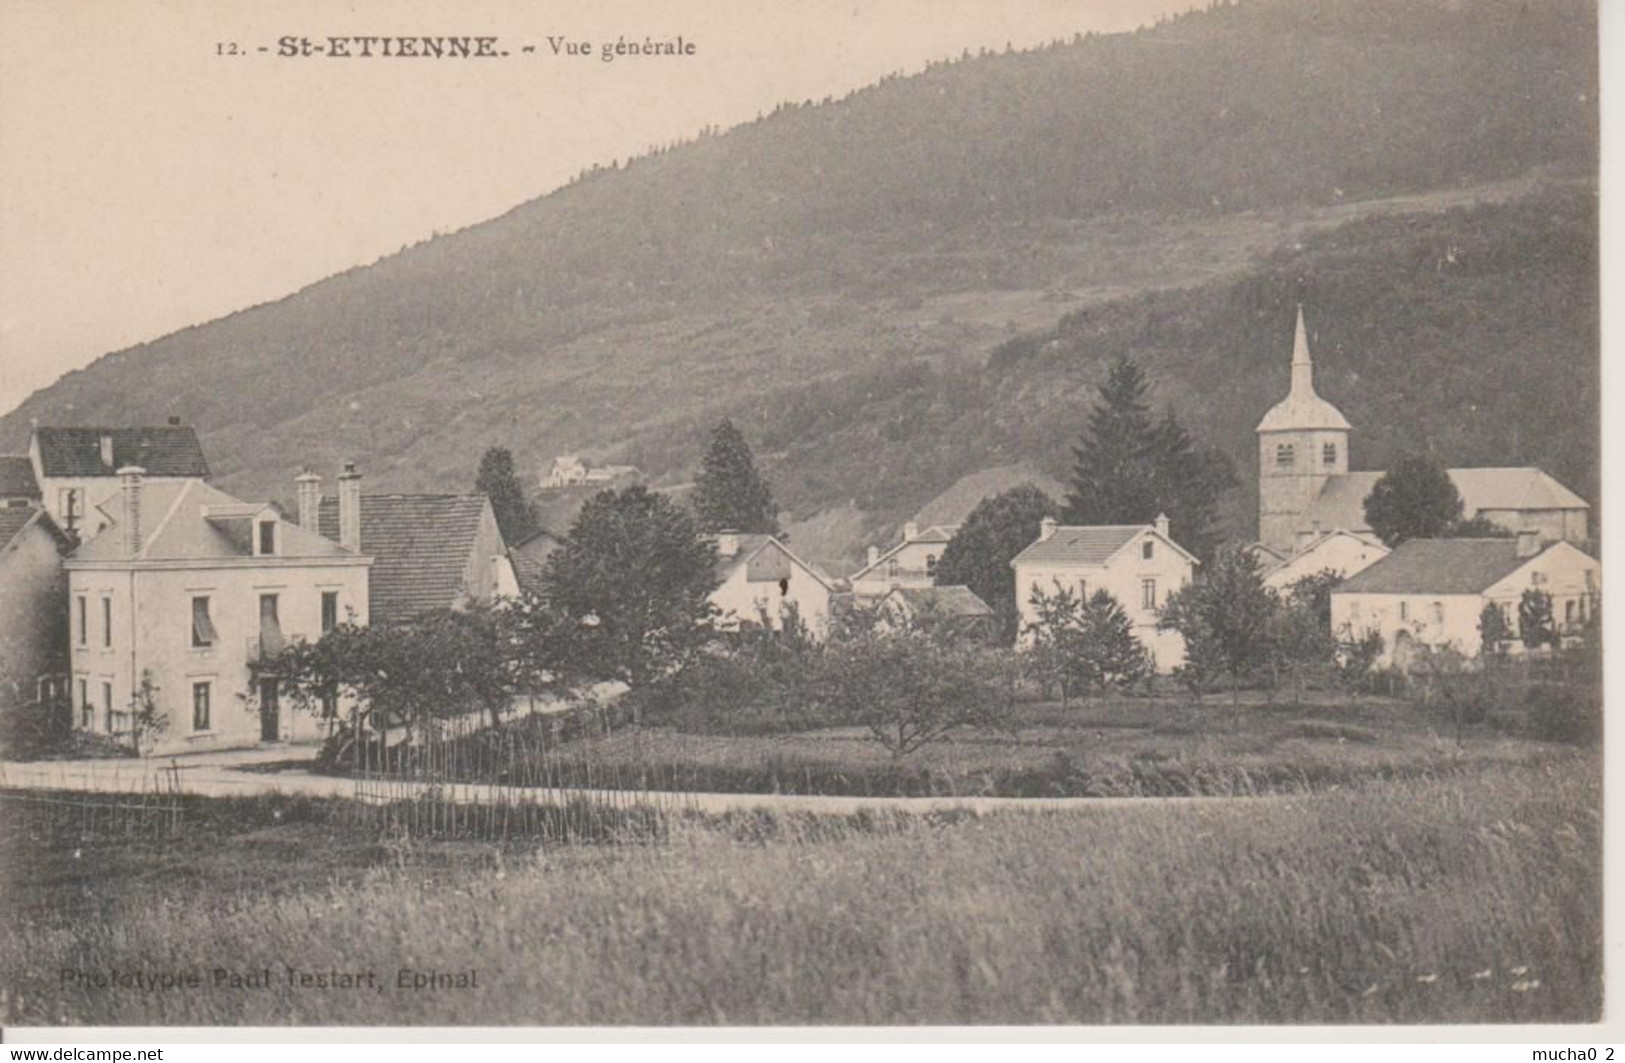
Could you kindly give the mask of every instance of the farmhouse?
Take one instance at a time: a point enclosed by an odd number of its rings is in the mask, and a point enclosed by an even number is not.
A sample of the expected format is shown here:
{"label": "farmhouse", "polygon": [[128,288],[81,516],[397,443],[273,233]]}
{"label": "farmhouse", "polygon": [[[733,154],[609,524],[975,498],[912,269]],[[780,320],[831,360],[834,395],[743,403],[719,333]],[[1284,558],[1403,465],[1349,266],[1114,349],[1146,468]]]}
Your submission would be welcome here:
{"label": "farmhouse", "polygon": [[1047,517],[1041,523],[1040,538],[1012,559],[1022,631],[1038,617],[1032,598],[1035,592],[1050,594],[1064,588],[1085,599],[1103,589],[1117,600],[1132,622],[1135,637],[1153,654],[1158,671],[1169,671],[1184,661],[1184,644],[1177,632],[1157,630],[1158,612],[1175,592],[1190,583],[1198,560],[1169,537],[1168,518],[1160,515],[1152,525],[1064,526]]}
{"label": "farmhouse", "polygon": [[[1364,537],[1372,534],[1364,513],[1364,502],[1383,473],[1379,471],[1349,472],[1351,426],[1344,416],[1316,393],[1307,335],[1301,307],[1297,316],[1289,394],[1267,412],[1256,428],[1259,447],[1259,538],[1263,546],[1283,556],[1298,549],[1300,534],[1318,534],[1320,529],[1338,529]],[[1540,469],[1530,467],[1451,468],[1448,473],[1462,499],[1464,518],[1484,517],[1514,532],[1535,530],[1543,541],[1583,542],[1588,536],[1588,503]]]}
{"label": "farmhouse", "polygon": [[1541,544],[1539,534],[1530,530],[1513,539],[1408,540],[1363,571],[1333,589],[1331,597],[1331,621],[1335,633],[1357,637],[1374,630],[1385,640],[1380,664],[1409,667],[1419,648],[1452,646],[1470,659],[1480,653],[1479,619],[1487,603],[1501,610],[1512,639],[1517,640],[1519,603],[1525,591],[1532,589],[1550,594],[1559,634],[1574,636],[1595,612],[1600,600],[1600,565],[1571,543]]}
{"label": "farmhouse", "polygon": [[1283,595],[1299,580],[1325,572],[1332,572],[1345,579],[1365,569],[1389,553],[1389,548],[1373,536],[1337,529],[1319,534],[1311,532],[1300,536],[1301,544],[1295,552],[1283,559],[1255,550],[1255,556],[1269,561],[1260,565],[1263,585]]}
{"label": "farmhouse", "polygon": [[720,612],[720,626],[726,629],[765,618],[772,629],[781,630],[787,613],[793,609],[812,637],[821,638],[828,632],[833,585],[822,573],[796,556],[786,545],[770,535],[725,532],[715,536],[719,584],[709,599]]}
{"label": "farmhouse", "polygon": [[87,541],[107,526],[99,507],[119,491],[118,470],[129,466],[145,469],[144,482],[150,486],[208,479],[210,471],[195,431],[173,416],[165,426],[135,427],[36,427],[32,433],[28,455],[41,500],[60,526]]}
{"label": "farmhouse", "polygon": [[404,622],[431,610],[460,607],[473,602],[488,603],[518,594],[519,588],[510,556],[488,499],[483,495],[423,494],[362,494],[362,478],[351,462],[338,477],[338,496],[322,497],[320,477],[308,472],[298,477],[300,523],[353,552],[373,558],[370,576],[371,623],[383,625]]}
{"label": "farmhouse", "polygon": [[29,713],[33,723],[44,727],[47,713],[55,712],[68,691],[69,656],[67,622],[68,583],[62,560],[74,543],[41,505],[13,506],[0,504],[0,714]]}
{"label": "farmhouse", "polygon": [[866,564],[850,577],[851,591],[859,599],[879,599],[898,587],[926,588],[934,585],[936,563],[958,530],[958,525],[934,525],[921,530],[915,522],[904,524],[901,541],[883,553],[876,547],[870,546]]}
{"label": "farmhouse", "polygon": [[67,560],[73,728],[129,740],[137,725],[139,697],[148,689],[168,725],[150,741],[149,752],[174,753],[315,736],[322,723],[282,704],[274,677],[252,685],[250,663],[298,638],[314,639],[348,616],[363,624],[369,617],[368,558],[289,521],[270,503],[244,503],[195,478],[174,478],[147,484],[142,468],[119,469],[119,490],[97,508],[107,531],[74,550]]}

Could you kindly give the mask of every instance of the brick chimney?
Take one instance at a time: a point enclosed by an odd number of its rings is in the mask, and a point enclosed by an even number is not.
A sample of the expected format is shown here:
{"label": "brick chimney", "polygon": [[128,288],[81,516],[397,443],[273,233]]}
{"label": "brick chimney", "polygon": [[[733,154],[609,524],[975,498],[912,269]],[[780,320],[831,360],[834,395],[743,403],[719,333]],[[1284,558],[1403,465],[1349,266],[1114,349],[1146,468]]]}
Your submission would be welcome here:
{"label": "brick chimney", "polygon": [[1058,527],[1057,521],[1051,517],[1044,517],[1040,522],[1039,542],[1046,541],[1053,537]]}
{"label": "brick chimney", "polygon": [[737,532],[732,530],[724,530],[716,535],[716,547],[719,558],[726,559],[734,557],[739,552],[739,537]]}
{"label": "brick chimney", "polygon": [[1530,529],[1517,532],[1516,542],[1516,556],[1520,559],[1532,558],[1541,552],[1541,537],[1539,531]]}
{"label": "brick chimney", "polygon": [[357,553],[361,551],[361,476],[353,462],[346,462],[338,480],[339,543]]}
{"label": "brick chimney", "polygon": [[1170,538],[1170,521],[1166,513],[1159,513],[1154,522],[1154,527],[1157,534],[1166,539]]}
{"label": "brick chimney", "polygon": [[322,478],[307,468],[296,478],[298,522],[302,528],[319,534],[319,510],[321,495]]}
{"label": "brick chimney", "polygon": [[124,557],[134,559],[139,556],[142,546],[141,510],[142,492],[142,478],[146,470],[137,466],[127,466],[116,471],[121,481],[121,491],[123,502],[122,539]]}
{"label": "brick chimney", "polygon": [[878,562],[880,556],[880,552],[878,547],[874,545],[867,546],[867,565],[871,567],[875,566]]}
{"label": "brick chimney", "polygon": [[904,523],[903,530],[903,540],[906,542],[911,542],[918,538],[919,534],[918,525],[912,521]]}

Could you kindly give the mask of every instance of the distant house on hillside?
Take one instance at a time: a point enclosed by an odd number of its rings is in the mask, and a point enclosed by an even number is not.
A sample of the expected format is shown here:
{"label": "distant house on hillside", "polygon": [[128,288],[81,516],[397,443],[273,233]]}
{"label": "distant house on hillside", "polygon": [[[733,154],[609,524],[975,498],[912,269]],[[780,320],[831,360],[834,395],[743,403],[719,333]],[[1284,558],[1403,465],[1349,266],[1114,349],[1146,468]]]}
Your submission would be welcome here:
{"label": "distant house on hillside", "polygon": [[[338,497],[321,496],[321,479],[310,472],[299,477],[300,524],[307,524],[307,512],[321,535],[373,559],[370,575],[371,622],[376,625],[400,623],[435,609],[456,608],[471,602],[490,602],[517,595],[519,589],[509,551],[501,535],[490,502],[484,495],[424,494],[362,494],[360,476],[351,464],[339,477]],[[356,498],[355,519],[347,524],[344,520],[346,495]]]}
{"label": "distant house on hillside", "polygon": [[0,714],[29,713],[29,725],[44,728],[51,722],[46,717],[64,703],[69,691],[70,658],[68,640],[68,577],[61,560],[73,547],[73,539],[61,530],[42,505],[23,506],[0,505]]}
{"label": "distant house on hillside", "polygon": [[[1351,426],[1342,413],[1316,393],[1307,335],[1300,307],[1296,324],[1289,394],[1267,412],[1256,428],[1259,448],[1259,540],[1272,551],[1285,555],[1297,549],[1299,535],[1337,528],[1358,535],[1372,534],[1363,507],[1382,471],[1349,472]],[[1462,500],[1464,518],[1485,517],[1512,533],[1535,530],[1543,541],[1584,541],[1588,536],[1588,504],[1545,472],[1533,467],[1454,468],[1447,471]]]}
{"label": "distant house on hillside", "polygon": [[1154,655],[1158,671],[1167,672],[1184,662],[1184,642],[1177,632],[1157,630],[1158,613],[1173,594],[1190,583],[1198,560],[1170,538],[1167,517],[1161,517],[1147,525],[1065,526],[1047,518],[1041,522],[1040,538],[1012,559],[1023,644],[1029,639],[1025,629],[1038,618],[1032,599],[1035,590],[1051,596],[1063,588],[1085,600],[1101,589],[1113,595],[1130,619],[1135,637]]}
{"label": "distant house on hillside", "polygon": [[557,456],[548,472],[541,477],[540,486],[544,489],[555,489],[580,486],[609,486],[619,481],[635,481],[641,473],[634,465],[607,465],[595,468],[587,466],[578,455]]}
{"label": "distant house on hillside", "polygon": [[1486,603],[1501,609],[1517,651],[1519,604],[1526,589],[1538,589],[1552,596],[1554,620],[1563,636],[1577,636],[1600,603],[1600,564],[1570,543],[1541,544],[1538,532],[1529,531],[1513,539],[1407,540],[1379,561],[1335,588],[1330,596],[1333,631],[1358,637],[1369,630],[1379,633],[1385,642],[1380,664],[1408,667],[1421,647],[1452,646],[1468,658],[1477,656],[1481,647],[1479,622]]}
{"label": "distant house on hillside", "polygon": [[726,629],[765,620],[776,630],[781,629],[786,613],[793,608],[811,636],[818,639],[827,635],[834,587],[829,579],[816,568],[800,559],[783,543],[769,535],[724,532],[716,536],[718,586],[709,599],[719,609],[721,626]]}
{"label": "distant house on hillside", "polygon": [[316,639],[346,616],[368,621],[368,558],[285,519],[273,504],[243,502],[196,479],[178,478],[147,484],[139,467],[120,471],[118,491],[99,506],[108,530],[74,550],[66,562],[74,729],[128,739],[134,727],[133,709],[144,681],[149,682],[168,721],[150,752],[175,753],[279,741],[319,735],[322,722],[283,705],[277,679],[265,676],[253,687],[249,662],[279,652],[293,638]]}
{"label": "distant house on hillside", "polygon": [[1322,534],[1305,534],[1298,549],[1284,559],[1263,551],[1255,551],[1255,556],[1272,558],[1272,562],[1260,564],[1263,584],[1283,595],[1299,580],[1325,572],[1333,572],[1344,578],[1351,577],[1387,555],[1390,549],[1373,536],[1336,529]]}
{"label": "distant house on hillside", "polygon": [[28,454],[43,504],[62,528],[88,540],[98,534],[107,523],[96,510],[119,490],[118,470],[131,466],[145,469],[144,482],[151,485],[209,479],[210,471],[195,431],[172,417],[166,426],[130,427],[36,427],[32,434]]}
{"label": "distant house on hillside", "polygon": [[924,588],[934,586],[936,565],[946,547],[958,530],[958,525],[934,525],[921,530],[915,522],[909,522],[904,525],[901,541],[883,553],[877,547],[869,546],[867,563],[850,577],[851,591],[856,598],[873,600],[883,597],[898,587]]}

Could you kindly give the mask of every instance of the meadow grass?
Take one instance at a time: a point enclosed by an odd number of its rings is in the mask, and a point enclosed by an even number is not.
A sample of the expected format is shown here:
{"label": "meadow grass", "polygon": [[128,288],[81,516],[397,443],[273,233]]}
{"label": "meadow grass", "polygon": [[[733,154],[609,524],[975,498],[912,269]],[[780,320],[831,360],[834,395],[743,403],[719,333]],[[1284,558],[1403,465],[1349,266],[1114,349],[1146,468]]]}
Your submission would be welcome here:
{"label": "meadow grass", "polygon": [[[924,819],[874,815],[829,822],[770,814],[675,820],[662,842],[514,850],[457,867],[407,858],[391,867],[327,878],[285,860],[296,889],[201,899],[185,877],[117,884],[123,903],[64,922],[14,915],[0,929],[5,968],[0,1020],[16,1024],[538,1023],[542,1024],[1523,1022],[1596,1020],[1601,1004],[1600,765],[1578,753],[1566,760],[1277,798]],[[199,972],[202,987],[156,992],[63,983],[62,968]],[[380,990],[290,989],[284,965],[307,971],[377,970]],[[413,991],[394,988],[399,969],[478,972],[478,988]],[[213,968],[273,971],[269,988],[215,987]],[[265,845],[264,831],[222,841],[211,860],[231,863],[234,848]]]}

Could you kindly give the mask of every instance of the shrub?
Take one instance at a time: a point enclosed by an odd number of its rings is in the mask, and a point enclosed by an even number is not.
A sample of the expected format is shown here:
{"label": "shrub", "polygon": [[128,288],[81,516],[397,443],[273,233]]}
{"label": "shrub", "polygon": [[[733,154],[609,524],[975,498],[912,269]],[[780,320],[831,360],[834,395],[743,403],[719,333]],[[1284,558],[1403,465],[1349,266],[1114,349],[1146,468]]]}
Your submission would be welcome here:
{"label": "shrub", "polygon": [[1574,684],[1538,682],[1529,684],[1524,690],[1524,734],[1538,740],[1584,745],[1595,743],[1602,734],[1602,705],[1599,691],[1589,686]]}

